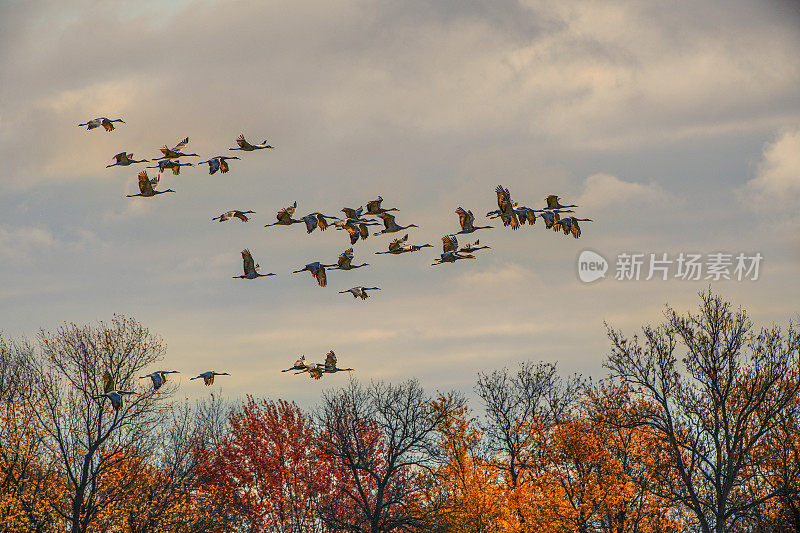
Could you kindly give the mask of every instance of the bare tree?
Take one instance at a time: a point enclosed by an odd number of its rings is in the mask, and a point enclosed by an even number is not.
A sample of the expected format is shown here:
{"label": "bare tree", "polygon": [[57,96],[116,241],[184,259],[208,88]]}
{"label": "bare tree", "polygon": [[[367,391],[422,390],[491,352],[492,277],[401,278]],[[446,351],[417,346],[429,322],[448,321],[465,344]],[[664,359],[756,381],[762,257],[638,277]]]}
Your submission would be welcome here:
{"label": "bare tree", "polygon": [[334,530],[375,533],[428,527],[434,519],[433,511],[423,505],[424,493],[418,474],[429,470],[438,453],[436,433],[441,421],[463,405],[463,398],[450,394],[436,409],[417,381],[411,380],[398,385],[375,382],[366,387],[352,379],[346,388],[324,394],[322,405],[315,414],[319,435],[319,446],[324,459],[332,462],[342,476],[337,486],[341,492],[321,505],[321,515],[325,523]]}
{"label": "bare tree", "polygon": [[[147,383],[135,395],[125,396],[119,409],[114,409],[109,398],[102,396],[107,388],[132,391],[145,368],[161,359],[165,351],[161,340],[133,319],[115,316],[109,324],[101,322],[96,326],[65,325],[54,332],[41,331],[39,335],[41,353],[37,360],[35,384],[42,399],[36,413],[45,432],[46,443],[53,452],[66,483],[60,499],[52,502],[52,506],[70,525],[71,533],[85,533],[101,510],[123,496],[136,478],[121,481],[119,486],[101,489],[100,483],[103,473],[125,457],[125,450],[133,448],[148,450],[152,444],[153,429],[159,420],[157,405],[169,396],[164,390],[155,391]],[[107,372],[112,381],[106,385],[104,377]]]}
{"label": "bare tree", "polygon": [[[491,464],[504,474],[504,482],[512,492],[528,480],[529,476],[539,467],[541,457],[543,432],[535,429],[544,430],[563,420],[585,389],[585,383],[578,374],[563,379],[557,374],[556,364],[525,362],[520,364],[519,370],[513,374],[507,368],[487,374],[479,374],[476,391],[484,403],[485,417],[481,427],[484,431]],[[521,509],[517,508],[519,523],[524,523],[526,519]]]}
{"label": "bare tree", "polygon": [[614,377],[632,389],[632,405],[622,414],[619,422],[627,427],[641,427],[653,432],[663,447],[664,459],[657,474],[660,481],[653,489],[660,496],[686,506],[692,512],[701,531],[723,533],[753,508],[776,495],[774,490],[759,491],[756,496],[747,486],[762,482],[758,477],[757,450],[779,425],[781,412],[798,399],[798,365],[800,361],[800,334],[790,325],[786,334],[776,327],[753,332],[751,322],[744,311],[735,309],[710,291],[701,294],[700,313],[680,316],[669,306],[665,312],[666,322],[656,327],[644,326],[642,342],[635,336],[629,340],[621,332],[607,328],[613,348],[606,364]]}

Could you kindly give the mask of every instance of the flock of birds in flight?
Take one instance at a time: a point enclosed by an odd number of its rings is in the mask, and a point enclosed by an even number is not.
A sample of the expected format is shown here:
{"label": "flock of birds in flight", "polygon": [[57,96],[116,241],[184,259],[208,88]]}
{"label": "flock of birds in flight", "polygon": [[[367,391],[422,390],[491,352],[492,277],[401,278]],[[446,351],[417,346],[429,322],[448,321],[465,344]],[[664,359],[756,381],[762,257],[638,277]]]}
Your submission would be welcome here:
{"label": "flock of birds in flight", "polygon": [[[348,233],[351,247],[341,253],[336,263],[330,264],[315,261],[292,273],[309,272],[321,287],[327,286],[327,270],[352,270],[368,266],[368,263],[354,264],[354,245],[370,237],[370,226],[384,226],[372,236],[395,233],[418,227],[414,224],[400,225],[392,213],[400,209],[382,207],[383,197],[378,197],[357,208],[345,207],[340,210],[345,216],[333,216],[315,212],[296,219],[297,201],[277,211],[276,221],[264,227],[304,224],[308,235],[317,229],[324,231],[330,226]],[[574,213],[575,205],[561,205],[559,195],[550,195],[545,198],[546,205],[540,210],[520,205],[512,199],[508,189],[499,184],[495,189],[498,209],[488,212],[485,216],[490,219],[500,219],[504,227],[516,230],[522,225],[534,225],[538,217],[544,222],[545,228],[560,231],[577,239],[581,236],[580,222],[592,221],[588,218],[560,217],[564,213]],[[161,175],[167,169],[179,176],[182,167],[195,165],[181,162],[179,158],[200,157],[198,153],[185,153],[190,138],[186,137],[171,148],[166,145],[160,149],[162,156],[150,160],[146,159],[136,160],[133,153],[121,152],[114,156],[115,162],[106,168],[150,162],[157,164],[145,168],[157,170],[151,178],[145,169],[138,174],[139,193],[126,197],[151,197],[176,191],[171,189],[157,190]],[[442,237],[442,254],[432,262],[432,266],[475,258],[474,252],[491,248],[478,241],[460,246],[456,236],[494,228],[490,225],[476,226],[474,213],[459,206],[454,213],[458,215],[460,231]],[[288,369],[282,372],[294,371],[296,375],[307,372],[313,379],[320,379],[323,374],[354,370],[338,368],[336,355],[330,350],[324,363],[307,364],[303,355]],[[432,244],[409,244],[409,233],[388,243],[388,250],[374,253],[397,255],[416,252]],[[262,274],[249,249],[241,250],[244,274],[232,277],[250,280],[277,275],[273,272]],[[122,397],[135,392],[117,390],[110,375],[104,376],[104,394],[100,396],[109,398],[116,410],[122,405]],[[234,156],[218,155],[196,164],[208,164],[209,174],[226,173],[230,170],[228,161],[241,158]],[[109,133],[115,129],[114,123],[125,123],[122,119],[100,117],[79,125],[91,130],[102,127]],[[234,218],[246,223],[255,210],[229,210],[210,220],[224,223]],[[251,152],[264,149],[275,149],[265,141],[252,145],[240,134],[232,151]],[[368,291],[380,290],[380,287],[356,286],[338,293],[366,300],[369,296]],[[156,391],[167,380],[167,374],[177,371],[158,371],[142,378],[150,378]],[[202,379],[207,386],[213,385],[215,376],[230,374],[208,371],[190,379]]]}

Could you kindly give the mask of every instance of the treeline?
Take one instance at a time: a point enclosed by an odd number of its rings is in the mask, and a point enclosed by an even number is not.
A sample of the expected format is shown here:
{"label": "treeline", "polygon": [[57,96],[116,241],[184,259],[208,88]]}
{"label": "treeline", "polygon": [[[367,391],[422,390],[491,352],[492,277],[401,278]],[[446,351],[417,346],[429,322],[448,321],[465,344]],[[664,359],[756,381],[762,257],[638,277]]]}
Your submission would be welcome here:
{"label": "treeline", "polygon": [[[682,315],[667,307],[664,322],[631,337],[609,327],[608,377],[597,385],[576,375],[560,376],[554,364],[528,362],[477,376],[473,408],[456,392],[426,393],[414,379],[398,384],[351,381],[345,387],[324,392],[315,410],[306,412],[293,403],[251,397],[233,406],[213,399],[191,407],[174,399],[175,386],[168,382],[157,391],[141,376],[152,371],[165,355],[162,341],[133,319],[121,317],[93,326],[66,325],[53,332],[41,331],[34,344],[0,338],[0,532],[146,533],[313,532],[584,532],[633,533],[693,531],[800,531],[800,336],[793,326],[755,329],[745,312],[709,292],[701,294],[699,311]],[[109,372],[120,389],[136,391],[116,411],[102,394],[104,373]]]}

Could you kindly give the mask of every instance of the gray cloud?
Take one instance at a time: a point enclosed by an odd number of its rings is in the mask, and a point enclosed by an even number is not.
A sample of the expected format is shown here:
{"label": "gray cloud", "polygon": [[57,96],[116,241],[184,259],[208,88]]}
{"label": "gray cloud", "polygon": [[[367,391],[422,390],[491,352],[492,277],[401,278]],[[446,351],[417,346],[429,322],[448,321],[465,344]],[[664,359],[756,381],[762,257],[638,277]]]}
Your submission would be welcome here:
{"label": "gray cloud", "polygon": [[[576,280],[575,259],[585,246],[611,256],[621,251],[763,250],[767,270],[758,284],[720,285],[766,320],[780,319],[800,294],[783,282],[800,259],[785,248],[787,236],[765,231],[731,208],[741,185],[781,181],[761,160],[763,143],[798,125],[798,26],[764,4],[707,2],[683,8],[636,3],[450,2],[178,2],[165,11],[160,2],[129,4],[90,2],[20,2],[2,8],[0,67],[13,74],[0,89],[0,150],[4,155],[1,244],[18,260],[0,264],[0,276],[15,283],[0,294],[5,332],[27,334],[63,320],[93,321],[117,312],[131,313],[167,338],[170,358],[185,371],[223,361],[233,372],[225,391],[315,396],[316,392],[272,373],[301,353],[316,357],[333,347],[365,377],[403,378],[413,367],[429,386],[471,386],[475,372],[527,358],[560,360],[565,369],[602,372],[605,318],[625,327],[658,318],[664,301],[688,307],[707,282],[604,282],[586,287]],[[398,222],[419,224],[411,239],[440,246],[441,235],[458,229],[454,209],[460,204],[481,216],[495,207],[494,186],[506,184],[518,202],[538,208],[550,192],[580,205],[579,216],[593,218],[580,242],[536,227],[476,233],[492,250],[473,263],[428,267],[437,251],[398,257],[375,256],[390,239],[376,236],[356,246],[357,260],[371,263],[370,269],[330,273],[330,287],[321,290],[308,276],[288,274],[313,259],[331,262],[349,245],[343,232],[306,235],[301,228],[263,228],[278,209],[297,200],[299,214],[359,205],[379,194],[399,209]],[[277,150],[243,155],[223,177],[194,167],[161,179],[178,194],[150,199],[123,198],[136,190],[137,167],[105,169],[114,153],[125,150],[149,158],[188,135],[191,149],[205,157],[225,152],[239,133],[277,145]],[[247,247],[274,279],[231,280],[241,269],[240,249]],[[76,124],[99,115],[122,116],[127,122],[112,133],[79,130]],[[209,218],[234,207],[258,211],[250,223],[211,223]],[[335,292],[359,284],[376,284],[385,289],[364,303]],[[763,160],[785,162],[779,139]]]}

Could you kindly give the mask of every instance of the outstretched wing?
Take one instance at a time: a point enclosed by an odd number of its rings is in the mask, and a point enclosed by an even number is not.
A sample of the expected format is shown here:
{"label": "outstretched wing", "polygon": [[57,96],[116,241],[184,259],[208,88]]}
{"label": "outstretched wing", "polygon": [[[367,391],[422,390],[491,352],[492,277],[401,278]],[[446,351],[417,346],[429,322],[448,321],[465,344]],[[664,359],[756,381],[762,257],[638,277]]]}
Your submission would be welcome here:
{"label": "outstretched wing", "polygon": [[337,362],[337,358],[333,350],[330,350],[326,355],[325,365],[328,366],[335,366]]}
{"label": "outstretched wing", "polygon": [[503,188],[503,185],[498,185],[496,189],[497,199],[498,206],[501,212],[507,212],[513,208],[511,203],[510,194],[507,188]]}
{"label": "outstretched wing", "polygon": [[462,207],[458,207],[456,211],[459,217],[459,222],[462,229],[466,229],[470,227],[474,220],[474,216],[471,211],[465,211]]}
{"label": "outstretched wing", "polygon": [[444,253],[452,252],[456,252],[458,247],[458,242],[454,235],[447,235],[443,237],[442,236],[443,250]]}
{"label": "outstretched wing", "polygon": [[[150,194],[151,196],[154,192],[153,187],[151,180],[149,179],[146,171],[141,171],[138,176],[138,183],[141,194],[146,195]],[[158,181],[156,177],[156,183]]]}
{"label": "outstretched wing", "polygon": [[255,266],[254,261],[250,252],[249,249],[245,249],[241,252],[243,260],[243,265],[244,273],[246,274],[250,273],[255,272]]}
{"label": "outstretched wing", "polygon": [[382,197],[379,197],[379,198],[371,201],[367,203],[367,211],[370,212],[375,212],[380,210],[381,208]]}
{"label": "outstretched wing", "polygon": [[386,213],[380,213],[378,216],[383,220],[385,228],[388,229],[394,225],[395,223],[395,218],[393,215]]}
{"label": "outstretched wing", "polygon": [[176,152],[180,152],[183,148],[187,146],[189,142],[189,138],[187,137],[181,141],[172,148],[172,151]]}
{"label": "outstretched wing", "polygon": [[115,389],[115,385],[114,380],[110,372],[106,370],[103,375],[104,393],[108,394]]}
{"label": "outstretched wing", "polygon": [[354,257],[354,252],[352,247],[345,251],[339,256],[338,263],[338,267],[346,267],[350,265],[350,263]]}
{"label": "outstretched wing", "polygon": [[239,147],[243,149],[253,148],[253,146],[245,140],[245,138],[243,134],[241,134],[237,139],[236,141]]}
{"label": "outstretched wing", "polygon": [[310,234],[313,230],[317,228],[318,222],[317,217],[313,215],[308,215],[302,219],[305,223],[307,231]]}

